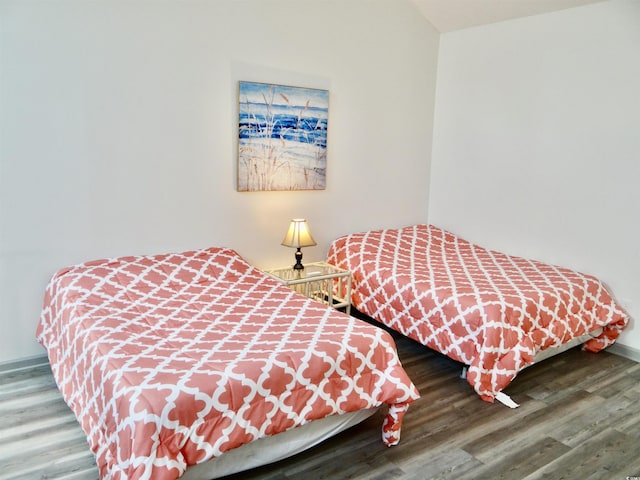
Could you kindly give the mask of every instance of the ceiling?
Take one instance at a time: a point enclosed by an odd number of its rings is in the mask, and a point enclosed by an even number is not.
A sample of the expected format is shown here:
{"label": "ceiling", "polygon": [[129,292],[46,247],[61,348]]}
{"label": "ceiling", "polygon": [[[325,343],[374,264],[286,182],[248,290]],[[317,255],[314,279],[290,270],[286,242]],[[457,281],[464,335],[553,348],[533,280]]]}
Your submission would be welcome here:
{"label": "ceiling", "polygon": [[411,0],[421,12],[438,31],[443,33],[475,26],[498,22],[505,20],[523,17],[571,8],[602,1],[605,0]]}

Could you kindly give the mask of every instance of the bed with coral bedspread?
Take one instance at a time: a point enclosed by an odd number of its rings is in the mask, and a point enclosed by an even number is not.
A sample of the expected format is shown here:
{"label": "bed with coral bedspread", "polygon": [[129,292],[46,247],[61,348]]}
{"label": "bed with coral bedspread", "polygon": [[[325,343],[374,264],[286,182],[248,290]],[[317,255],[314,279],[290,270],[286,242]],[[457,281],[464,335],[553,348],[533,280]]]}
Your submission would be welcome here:
{"label": "bed with coral bedspread", "polygon": [[628,323],[628,316],[615,302],[603,284],[596,278],[565,268],[485,249],[433,225],[420,224],[398,229],[375,230],[343,236],[333,241],[328,253],[328,263],[353,271],[352,303],[355,308],[393,329],[468,366],[467,381],[485,401],[497,399],[510,406],[517,406],[502,391],[522,369],[533,363],[537,354],[560,346],[594,332],[584,345],[585,350],[596,352],[612,344]]}
{"label": "bed with coral bedspread", "polygon": [[140,256],[94,261],[60,270],[48,284],[36,338],[46,347],[54,376],[65,400],[78,418],[96,458],[102,479],[178,479],[188,466],[218,457],[239,446],[328,417],[385,405],[389,406],[382,428],[383,441],[390,446],[398,442],[403,414],[419,395],[398,360],[393,340],[386,332],[298,294],[246,262],[233,249],[211,248],[196,251],[152,256]]}

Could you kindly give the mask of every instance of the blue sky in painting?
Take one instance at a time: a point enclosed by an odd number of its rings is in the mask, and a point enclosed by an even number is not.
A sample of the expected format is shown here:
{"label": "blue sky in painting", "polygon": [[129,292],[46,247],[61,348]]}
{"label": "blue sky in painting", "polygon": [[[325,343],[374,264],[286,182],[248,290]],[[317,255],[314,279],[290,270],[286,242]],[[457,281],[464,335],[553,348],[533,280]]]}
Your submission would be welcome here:
{"label": "blue sky in painting", "polygon": [[239,137],[241,141],[251,138],[276,138],[312,144],[325,148],[326,144],[328,112],[328,91],[324,90],[245,82],[240,82]]}
{"label": "blue sky in painting", "polygon": [[[240,82],[240,102],[259,103],[264,103],[264,96],[269,100],[271,93],[270,88],[274,91],[273,104],[280,106],[293,106],[304,107],[307,101],[310,100],[310,107],[316,109],[326,112],[328,111],[329,90],[296,87],[248,82]],[[289,99],[289,104],[279,95],[282,94]]]}

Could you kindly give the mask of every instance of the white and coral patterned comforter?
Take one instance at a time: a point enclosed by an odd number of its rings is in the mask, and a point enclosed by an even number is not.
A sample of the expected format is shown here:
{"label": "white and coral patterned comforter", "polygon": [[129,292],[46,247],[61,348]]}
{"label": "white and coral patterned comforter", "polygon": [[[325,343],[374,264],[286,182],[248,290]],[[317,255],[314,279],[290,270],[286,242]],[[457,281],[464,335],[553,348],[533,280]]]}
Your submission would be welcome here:
{"label": "white and coral patterned comforter", "polygon": [[383,427],[383,440],[387,445],[397,444],[403,415],[418,393],[399,363],[392,338],[386,332],[301,296],[248,264],[232,249],[213,248],[176,254],[131,257],[90,262],[58,271],[47,287],[37,338],[46,347],[55,378],[64,397],[82,425],[97,461],[102,479],[176,479],[190,466],[246,443],[331,415],[387,404],[389,408]]}
{"label": "white and coral patterned comforter", "polygon": [[572,339],[602,328],[602,334],[584,344],[587,350],[596,352],[612,344],[628,323],[628,316],[615,302],[602,283],[594,277],[564,268],[488,250],[432,225],[416,225],[403,228],[371,231],[343,236],[332,243],[328,255],[328,262],[353,272],[352,302],[354,307],[380,322],[425,345],[469,366],[467,381],[484,400],[493,401],[521,370],[532,363],[537,352],[566,343]]}

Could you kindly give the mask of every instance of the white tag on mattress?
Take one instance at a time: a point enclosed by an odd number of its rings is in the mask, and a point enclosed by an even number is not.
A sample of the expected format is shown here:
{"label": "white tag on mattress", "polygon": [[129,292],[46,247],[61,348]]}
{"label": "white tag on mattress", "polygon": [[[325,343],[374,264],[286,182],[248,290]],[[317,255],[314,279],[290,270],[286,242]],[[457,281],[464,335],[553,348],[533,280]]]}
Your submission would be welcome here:
{"label": "white tag on mattress", "polygon": [[495,398],[496,400],[510,408],[515,408],[519,407],[519,404],[515,403],[510,397],[502,392],[498,392],[498,393]]}

